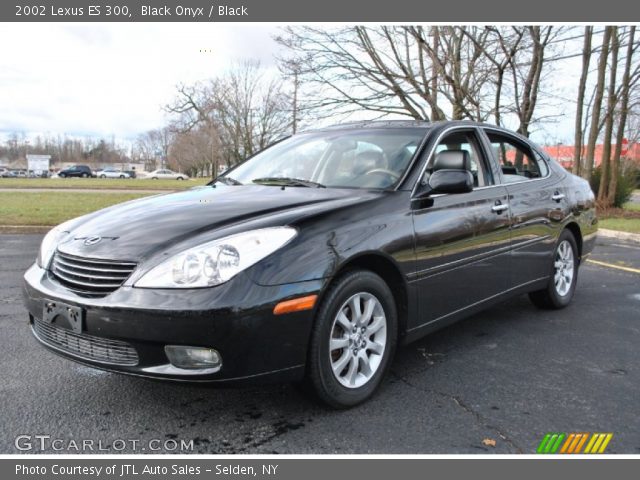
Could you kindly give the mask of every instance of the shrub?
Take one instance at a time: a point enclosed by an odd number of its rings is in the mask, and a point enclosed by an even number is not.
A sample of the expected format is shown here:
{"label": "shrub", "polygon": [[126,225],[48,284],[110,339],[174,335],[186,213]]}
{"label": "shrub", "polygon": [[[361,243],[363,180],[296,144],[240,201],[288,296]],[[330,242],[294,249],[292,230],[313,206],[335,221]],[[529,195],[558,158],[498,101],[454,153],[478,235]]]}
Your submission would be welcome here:
{"label": "shrub", "polygon": [[[628,171],[624,174],[622,170],[618,173],[616,194],[614,198],[613,207],[620,208],[630,200],[633,191],[635,187],[636,179],[636,173],[633,171]],[[602,170],[600,165],[593,170],[590,182],[591,187],[597,198],[599,189]]]}

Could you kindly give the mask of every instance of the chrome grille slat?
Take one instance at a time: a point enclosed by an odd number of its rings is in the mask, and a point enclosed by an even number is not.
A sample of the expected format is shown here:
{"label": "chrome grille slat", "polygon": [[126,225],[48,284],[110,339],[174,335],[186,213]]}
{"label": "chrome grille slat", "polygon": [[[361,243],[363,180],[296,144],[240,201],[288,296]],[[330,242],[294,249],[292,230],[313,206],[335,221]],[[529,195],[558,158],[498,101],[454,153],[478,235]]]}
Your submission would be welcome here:
{"label": "chrome grille slat", "polygon": [[56,270],[58,270],[74,276],[82,277],[84,278],[91,279],[93,278],[101,280],[116,280],[121,281],[127,277],[125,276],[108,276],[78,272],[66,267],[61,266],[56,260],[55,265]]}
{"label": "chrome grille slat", "polygon": [[78,262],[73,263],[66,260],[61,255],[57,255],[55,261],[59,264],[76,269],[85,270],[92,272],[117,273],[127,272],[130,268],[129,264],[124,268],[100,268],[93,266],[83,266]]}
{"label": "chrome grille slat", "polygon": [[36,319],[33,324],[34,333],[39,340],[50,347],[83,359],[111,365],[134,366],[138,364],[139,360],[136,350],[129,344],[123,341],[108,339],[85,334],[79,334]]}
{"label": "chrome grille slat", "polygon": [[133,267],[137,266],[135,262],[131,262],[115,260],[107,260],[92,258],[81,257],[57,251],[56,254],[61,256],[62,258],[81,263],[113,265],[119,266],[120,265],[124,266]]}
{"label": "chrome grille slat", "polygon": [[120,286],[123,282],[109,283],[102,284],[100,283],[92,283],[80,281],[70,277],[66,274],[62,272],[58,269],[54,269],[54,275],[59,278],[67,282],[77,285],[95,288],[103,288],[101,287],[109,288],[113,288],[114,290]]}
{"label": "chrome grille slat", "polygon": [[79,257],[58,251],[54,255],[50,270],[54,278],[60,283],[71,290],[80,294],[95,295],[105,295],[114,291],[124,283],[136,267],[136,263],[132,262]]}

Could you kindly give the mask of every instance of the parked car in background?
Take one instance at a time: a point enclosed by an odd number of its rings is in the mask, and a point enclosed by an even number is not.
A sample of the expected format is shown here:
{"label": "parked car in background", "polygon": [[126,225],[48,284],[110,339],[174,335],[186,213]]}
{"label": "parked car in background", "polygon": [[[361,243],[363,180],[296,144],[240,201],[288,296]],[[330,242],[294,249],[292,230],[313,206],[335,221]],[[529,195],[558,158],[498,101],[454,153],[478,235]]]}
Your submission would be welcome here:
{"label": "parked car in background", "polygon": [[159,169],[154,171],[153,171],[146,174],[145,178],[157,180],[158,179],[167,179],[184,180],[188,180],[189,176],[185,174],[176,172],[166,169]]}
{"label": "parked car in background", "polygon": [[64,169],[58,172],[58,177],[62,178],[75,177],[87,178],[96,176],[89,166],[85,165],[76,165]]}
{"label": "parked car in background", "polygon": [[341,408],[355,405],[371,397],[390,368],[396,347],[516,295],[527,294],[539,308],[561,309],[573,299],[580,265],[593,249],[597,230],[594,195],[586,181],[569,173],[527,138],[499,127],[469,122],[358,122],[299,134],[270,147],[212,181],[208,187],[140,199],[89,214],[54,228],[45,236],[36,263],[25,273],[24,296],[34,336],[51,351],[89,366],[140,376],[182,381],[207,381],[217,384],[277,380],[303,380],[326,404]]}
{"label": "parked car in background", "polygon": [[120,178],[122,179],[127,178],[131,178],[130,174],[119,169],[114,168],[108,167],[96,172],[97,177],[102,178]]}

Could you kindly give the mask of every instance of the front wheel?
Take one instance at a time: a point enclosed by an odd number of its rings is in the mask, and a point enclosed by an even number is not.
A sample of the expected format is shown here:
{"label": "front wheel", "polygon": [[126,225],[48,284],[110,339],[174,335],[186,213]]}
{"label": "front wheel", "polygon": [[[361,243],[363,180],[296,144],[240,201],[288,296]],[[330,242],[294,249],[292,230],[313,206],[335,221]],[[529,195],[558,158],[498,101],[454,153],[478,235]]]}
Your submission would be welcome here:
{"label": "front wheel", "polygon": [[395,351],[397,339],[397,315],[394,297],[386,283],[377,275],[368,271],[359,270],[349,272],[338,279],[327,293],[318,309],[310,343],[306,382],[322,401],[335,408],[346,408],[354,406],[370,398],[379,386],[389,367]]}
{"label": "front wheel", "polygon": [[578,271],[578,251],[575,239],[573,235],[570,231],[564,230],[559,238],[553,256],[552,274],[546,288],[529,294],[531,300],[538,308],[553,309],[560,309],[566,307],[571,301],[574,294],[577,281]]}

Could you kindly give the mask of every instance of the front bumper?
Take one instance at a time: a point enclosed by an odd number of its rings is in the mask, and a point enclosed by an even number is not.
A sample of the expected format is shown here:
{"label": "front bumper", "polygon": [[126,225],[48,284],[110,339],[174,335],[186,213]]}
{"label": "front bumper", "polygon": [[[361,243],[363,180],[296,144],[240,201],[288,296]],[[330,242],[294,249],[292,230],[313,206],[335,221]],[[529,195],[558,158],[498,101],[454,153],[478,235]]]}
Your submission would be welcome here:
{"label": "front bumper", "polygon": [[[324,283],[320,280],[273,286],[260,286],[243,273],[225,284],[212,288],[179,290],[147,289],[123,287],[103,298],[87,298],[71,292],[51,278],[49,272],[34,264],[24,275],[24,299],[34,336],[46,347],[58,354],[81,363],[102,369],[135,375],[173,380],[210,382],[279,381],[300,379],[303,374],[314,309],[275,316],[272,309],[279,302],[301,296],[317,294]],[[36,329],[36,322],[42,319],[44,306],[51,301],[85,309],[81,334],[102,344],[129,345],[136,351],[137,359],[134,365],[124,365],[92,359],[51,342]],[[165,345],[179,345],[214,348],[222,357],[222,368],[203,370],[185,370],[174,368],[169,362],[164,350]]]}

